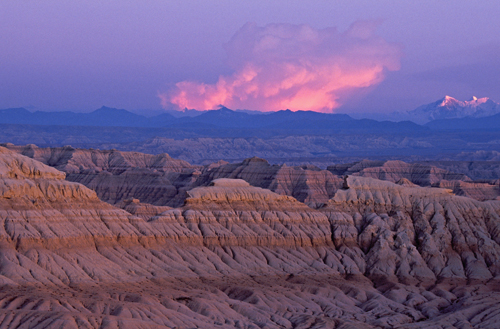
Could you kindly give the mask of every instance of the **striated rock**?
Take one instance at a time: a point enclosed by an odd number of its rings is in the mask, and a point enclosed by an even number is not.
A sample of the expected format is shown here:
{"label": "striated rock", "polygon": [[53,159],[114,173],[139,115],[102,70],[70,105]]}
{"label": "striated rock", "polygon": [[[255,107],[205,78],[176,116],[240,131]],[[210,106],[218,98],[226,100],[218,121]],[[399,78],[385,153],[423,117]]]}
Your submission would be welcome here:
{"label": "striated rock", "polygon": [[483,201],[490,200],[494,200],[500,197],[500,187],[496,180],[491,183],[472,182],[456,181],[448,181],[444,180],[439,182],[438,186],[442,188],[446,188],[452,190],[454,194],[464,196],[478,200]]}
{"label": "striated rock", "polygon": [[[364,160],[356,163],[332,165],[328,167],[328,170],[335,174],[342,175],[351,175],[376,178],[402,184],[403,180],[413,183],[422,186],[433,186],[451,189],[454,194],[469,197],[480,201],[493,200],[500,196],[500,191],[495,181],[500,175],[500,164],[494,161],[475,161],[471,162],[459,161],[439,161],[407,164],[401,161],[386,161],[388,162]],[[473,182],[469,176],[479,180]]]}
{"label": "striated rock", "polygon": [[33,160],[19,155],[6,149],[6,148],[0,146],[0,178],[4,179],[7,178],[19,179],[26,178],[40,178],[42,177],[52,179],[65,179],[65,174],[57,170]]}
{"label": "striated rock", "polygon": [[0,240],[7,245],[21,250],[25,250],[38,247],[48,248],[75,247],[88,247],[100,243],[106,244],[118,241],[118,236],[123,236],[125,240],[131,238],[137,240],[140,235],[139,230],[132,222],[138,223],[134,217],[125,212],[99,200],[95,192],[82,185],[64,180],[65,174],[39,162],[0,147],[0,163],[2,164],[0,180]]}
{"label": "striated rock", "polygon": [[122,152],[114,150],[109,151],[76,149],[68,146],[60,148],[39,148],[33,145],[21,146],[10,145],[9,148],[17,152],[30,157],[67,173],[67,180],[83,184],[95,191],[101,200],[115,205],[127,199],[135,198],[147,203],[159,206],[182,204],[186,190],[182,187],[191,185],[200,173],[199,167],[191,165],[185,161],[173,159],[168,154],[153,155],[134,152]]}
{"label": "striated rock", "polygon": [[365,159],[360,161],[351,163],[345,163],[332,165],[327,167],[327,170],[331,172],[336,175],[352,175],[361,171],[367,168],[379,167],[384,165],[384,161],[369,160]]}
{"label": "striated rock", "polygon": [[433,282],[436,278],[440,280],[488,280],[492,278],[500,278],[500,204],[497,200],[485,203],[463,197],[450,195],[450,190],[434,188],[407,187],[369,178],[350,176],[348,180],[349,189],[339,191],[323,210],[333,219],[338,218],[345,228],[334,242],[337,246],[345,244],[351,246],[355,240],[367,259],[367,275],[396,279],[406,283],[425,282]]}
{"label": "striated rock", "polygon": [[[485,161],[486,160],[464,161],[427,161],[422,163],[425,164],[438,167],[452,172],[465,174],[466,175],[475,181],[480,180],[485,180],[489,181],[496,180],[500,178],[500,157],[496,158],[492,157],[494,159]],[[493,151],[491,152],[476,152],[479,153],[490,153],[497,154],[498,152]],[[484,157],[487,159],[489,157]]]}
{"label": "striated rock", "polygon": [[409,164],[402,161],[387,161],[385,162],[364,160],[356,163],[330,166],[328,170],[337,175],[353,175],[365,177],[370,177],[393,182],[396,182],[404,178],[417,185],[422,186],[432,186],[439,183],[442,180],[455,180],[470,181],[471,179],[465,175],[452,172],[426,164],[416,163]]}
{"label": "striated rock", "polygon": [[139,199],[128,199],[116,204],[117,207],[122,209],[128,212],[133,215],[137,216],[145,220],[147,220],[152,217],[156,216],[165,211],[172,209],[171,207],[165,206],[157,206],[146,203],[141,203]]}
{"label": "striated rock", "polygon": [[[120,204],[128,212],[98,200],[95,192],[80,184],[64,180],[64,174],[37,161],[0,148],[1,187],[0,202],[0,320],[3,327],[38,328],[426,328],[432,327],[495,328],[500,318],[500,201],[481,202],[452,194],[446,189],[416,187],[403,180],[398,184],[371,178],[350,176],[345,179],[346,189],[339,188],[323,208],[313,210],[293,197],[251,185],[247,180],[220,177],[188,191],[185,203],[181,208],[159,208],[131,198]],[[242,171],[252,175],[251,166],[273,167],[257,159],[250,159]],[[216,172],[227,165],[222,164],[210,170]],[[165,210],[149,218],[147,213],[156,213]]]}
{"label": "striated rock", "polygon": [[[477,177],[494,178],[498,166],[494,163],[447,161],[408,164],[400,161],[377,161],[365,160],[354,163],[329,166],[327,171],[308,165],[294,167],[271,165],[266,161],[255,157],[236,164],[229,164],[223,161],[204,166],[193,166],[183,161],[173,159],[165,154],[155,156],[133,152],[82,150],[69,147],[40,149],[33,145],[21,146],[7,145],[11,149],[36,159],[66,172],[68,180],[81,183],[96,191],[100,199],[112,204],[120,204],[123,200],[134,198],[153,205],[177,207],[182,205],[185,199],[187,190],[197,186],[205,186],[216,177],[241,178],[256,186],[263,187],[284,195],[290,195],[312,207],[318,207],[327,202],[342,185],[340,176],[348,174],[375,178],[397,182],[404,178],[413,183],[422,186],[439,186],[453,189],[455,194],[471,197],[481,201],[497,199],[498,193],[493,180],[472,183],[467,173]],[[460,173],[450,172],[447,168],[455,170]]]}
{"label": "striated rock", "polygon": [[[279,246],[284,247],[304,247],[332,245],[330,237],[331,233],[329,220],[322,213],[313,210],[289,196],[280,195],[265,189],[251,186],[245,181],[238,179],[217,179],[208,187],[200,187],[190,190],[184,206],[178,209],[173,209],[152,218],[149,222],[153,228],[162,231],[162,236],[171,237],[176,241],[182,240],[185,234],[193,237],[192,244],[198,237],[203,239],[202,244],[208,246],[240,246],[267,247]],[[185,227],[182,236],[178,232],[179,222]]]}
{"label": "striated rock", "polygon": [[266,160],[254,157],[247,159],[240,163],[232,164],[222,161],[202,167],[189,165],[186,161],[172,159],[167,154],[153,155],[131,152],[107,151],[74,149],[70,147],[38,149],[35,145],[19,146],[9,145],[10,149],[33,158],[67,173],[67,180],[81,183],[95,191],[101,200],[114,204],[119,204],[124,200],[134,198],[153,205],[177,207],[182,205],[186,197],[186,191],[198,186],[205,186],[217,178],[240,178],[255,186],[269,189],[283,195],[289,195],[314,207],[327,202],[341,185],[343,180],[329,172],[313,166],[300,166],[294,167],[270,165]]}
{"label": "striated rock", "polygon": [[234,164],[226,164],[213,168],[207,168],[200,177],[195,185],[204,185],[216,178],[223,178],[242,179],[250,183],[250,185],[265,188],[275,192],[279,194],[292,196],[298,200],[314,207],[321,205],[329,200],[342,185],[343,181],[340,177],[336,176],[325,170],[322,170],[314,166],[303,166],[289,167],[285,165],[270,165],[266,160],[254,157],[247,159],[240,163]]}
{"label": "striated rock", "polygon": [[414,187],[418,186],[407,179],[406,178],[402,178],[395,183],[398,185],[409,187]]}
{"label": "striated rock", "polygon": [[8,148],[21,154],[29,157],[53,167],[68,174],[75,174],[83,171],[94,172],[108,171],[112,173],[116,173],[135,168],[145,168],[165,172],[169,171],[176,172],[180,172],[186,168],[194,167],[181,160],[172,159],[168,154],[153,155],[135,152],[124,152],[112,150],[76,149],[70,146],[47,148],[39,148],[35,145],[31,144],[24,146],[17,146],[10,144]]}

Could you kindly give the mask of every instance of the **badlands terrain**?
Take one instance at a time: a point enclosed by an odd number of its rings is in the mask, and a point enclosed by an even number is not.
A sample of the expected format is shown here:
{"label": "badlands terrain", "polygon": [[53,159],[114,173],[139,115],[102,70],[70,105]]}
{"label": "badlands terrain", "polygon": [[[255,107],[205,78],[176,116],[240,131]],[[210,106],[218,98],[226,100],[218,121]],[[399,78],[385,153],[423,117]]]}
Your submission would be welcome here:
{"label": "badlands terrain", "polygon": [[500,166],[493,161],[406,162],[398,161],[358,161],[344,164],[332,163],[324,169],[312,165],[290,166],[272,164],[256,156],[234,163],[220,161],[204,165],[194,165],[165,154],[153,155],[135,152],[105,151],[67,147],[49,148],[3,144],[0,152],[0,328],[362,328],[499,328],[500,318],[500,183],[495,174]]}

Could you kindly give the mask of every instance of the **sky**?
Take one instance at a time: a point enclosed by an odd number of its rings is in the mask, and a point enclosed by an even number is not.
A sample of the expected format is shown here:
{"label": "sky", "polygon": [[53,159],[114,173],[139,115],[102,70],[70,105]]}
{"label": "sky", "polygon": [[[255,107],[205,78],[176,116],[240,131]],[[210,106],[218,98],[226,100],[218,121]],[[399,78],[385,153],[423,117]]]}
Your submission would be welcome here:
{"label": "sky", "polygon": [[284,109],[347,113],[406,111],[437,100],[447,95],[464,100],[477,96],[500,101],[500,23],[500,0],[451,0],[387,1],[268,0],[238,1],[233,0],[135,1],[130,0],[110,1],[17,0],[0,2],[0,108],[25,107],[32,110],[67,110],[87,112],[105,106],[140,111],[183,108],[212,109],[221,104],[230,108],[269,111]]}

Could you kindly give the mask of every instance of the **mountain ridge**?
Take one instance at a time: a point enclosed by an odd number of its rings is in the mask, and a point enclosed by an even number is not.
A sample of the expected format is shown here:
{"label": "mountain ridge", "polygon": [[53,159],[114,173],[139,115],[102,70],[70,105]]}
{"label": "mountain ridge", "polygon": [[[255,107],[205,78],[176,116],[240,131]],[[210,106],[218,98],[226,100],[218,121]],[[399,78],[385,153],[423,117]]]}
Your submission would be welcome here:
{"label": "mountain ridge", "polygon": [[207,111],[196,116],[175,117],[167,112],[149,118],[126,110],[104,107],[88,113],[77,113],[68,111],[62,112],[44,112],[40,111],[32,112],[22,108],[0,110],[0,124],[25,124],[45,126],[54,125],[64,126],[113,127],[159,128],[190,129],[254,129],[317,130],[359,130],[374,131],[378,130],[403,131],[411,130],[413,131],[426,130],[427,128],[408,121],[397,122],[383,121],[378,121],[370,119],[354,119],[347,114],[327,113],[308,111],[301,111],[293,112],[289,110],[285,110],[269,113],[250,114],[242,111],[236,111],[223,107],[217,110]]}
{"label": "mountain ridge", "polygon": [[461,101],[447,95],[443,98],[432,103],[420,106],[413,110],[407,112],[408,117],[413,121],[417,123],[425,123],[437,120],[454,119],[466,118],[465,117],[479,118],[491,116],[500,113],[500,104],[486,97],[478,98],[474,96],[469,101]]}
{"label": "mountain ridge", "polygon": [[[24,108],[12,108],[0,110],[0,124],[66,125],[71,126],[135,127],[152,128],[181,128],[238,129],[289,129],[293,130],[308,129],[390,129],[411,130],[431,128],[439,131],[443,124],[443,129],[448,130],[451,125],[459,122],[453,120],[466,118],[475,119],[487,118],[500,114],[500,104],[486,97],[478,98],[474,96],[469,101],[462,101],[450,96],[446,96],[441,99],[405,112],[370,114],[355,113],[351,115],[343,113],[325,113],[310,111],[298,111],[282,110],[274,112],[266,112],[235,110],[222,106],[215,110],[207,111],[187,110],[178,113],[172,110],[166,110],[162,113],[155,111],[156,115],[150,116],[131,111],[103,106],[91,112],[85,113],[68,111],[52,112],[39,111],[31,112]],[[471,130],[469,125],[458,125],[458,129]],[[480,121],[473,126],[481,130]],[[487,126],[493,126],[486,121]]]}

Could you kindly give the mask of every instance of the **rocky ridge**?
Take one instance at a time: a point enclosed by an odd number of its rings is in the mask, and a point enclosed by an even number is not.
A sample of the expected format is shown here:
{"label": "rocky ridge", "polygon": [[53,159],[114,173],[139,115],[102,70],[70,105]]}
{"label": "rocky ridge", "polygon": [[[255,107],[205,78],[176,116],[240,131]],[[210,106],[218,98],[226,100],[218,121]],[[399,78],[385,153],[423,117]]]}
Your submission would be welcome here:
{"label": "rocky ridge", "polygon": [[342,184],[343,180],[327,171],[313,166],[301,166],[291,167],[284,165],[271,165],[265,160],[256,157],[244,160],[240,163],[232,164],[223,161],[203,166],[195,166],[181,160],[174,159],[166,154],[154,155],[132,152],[75,149],[71,147],[55,148],[39,148],[33,145],[21,146],[8,145],[9,149],[35,159],[67,173],[67,180],[80,183],[94,190],[102,201],[122,206],[124,200],[138,199],[142,203],[147,203],[152,205],[177,207],[182,205],[186,197],[186,191],[198,186],[206,186],[213,180],[219,178],[237,178],[244,179],[252,185],[268,189],[280,194],[293,196],[297,199],[310,205],[319,205],[328,201]]}
{"label": "rocky ridge", "polygon": [[[481,202],[451,194],[446,189],[415,187],[402,180],[400,185],[367,177],[348,177],[323,208],[314,210],[292,197],[254,186],[240,179],[213,179],[210,184],[190,189],[184,205],[147,218],[146,212],[140,217],[98,200],[96,193],[80,184],[63,180],[64,174],[39,162],[0,147],[1,212],[0,273],[3,285],[0,295],[0,322],[7,327],[46,328],[51,327],[80,328],[208,328],[426,328],[430,327],[469,328],[495,328],[498,322],[500,290],[500,201]],[[139,203],[128,200],[128,206],[144,207]]]}
{"label": "rocky ridge", "polygon": [[185,192],[182,187],[193,183],[200,171],[200,167],[191,165],[185,161],[174,159],[166,154],[153,155],[133,152],[124,152],[113,150],[96,150],[76,149],[69,146],[58,148],[39,148],[34,145],[18,146],[8,145],[9,149],[32,158],[66,173],[66,180],[83,184],[96,192],[100,199],[112,204],[118,204],[123,201],[136,198],[144,202],[159,206],[170,205],[177,195],[182,199],[176,203],[182,204]]}
{"label": "rocky ridge", "polygon": [[264,159],[255,157],[244,160],[242,163],[229,164],[225,164],[205,170],[196,183],[198,185],[205,185],[215,179],[222,178],[242,179],[246,181],[251,185],[268,189],[279,194],[291,196],[302,202],[314,207],[318,206],[328,201],[343,184],[343,179],[317,167],[307,165],[291,167],[284,165],[271,165]]}
{"label": "rocky ridge", "polygon": [[[495,182],[499,175],[499,164],[493,161],[453,161],[410,163],[399,161],[384,161],[364,160],[351,163],[331,165],[326,170],[310,165],[295,166],[271,165],[265,160],[256,157],[232,164],[222,161],[203,166],[195,166],[181,160],[174,159],[166,154],[154,155],[132,152],[75,149],[71,147],[55,148],[39,148],[33,145],[21,146],[8,145],[9,149],[28,156],[65,172],[67,180],[81,183],[95,191],[101,200],[123,207],[125,200],[138,199],[141,203],[159,206],[177,207],[183,204],[186,197],[186,191],[198,186],[206,186],[215,178],[240,178],[248,181],[251,185],[268,189],[280,194],[292,196],[312,207],[318,207],[327,202],[343,184],[343,176],[350,175],[369,177],[396,182],[404,178],[417,185],[451,188],[455,194],[466,196],[479,200],[493,200],[500,196],[500,190]],[[477,180],[473,181],[468,175]]]}
{"label": "rocky ridge", "polygon": [[403,178],[407,179],[413,183],[420,186],[433,186],[443,180],[462,181],[471,181],[471,179],[464,174],[456,173],[427,164],[415,163],[411,164],[396,160],[390,161],[376,161],[364,160],[359,162],[329,166],[327,169],[333,173],[339,175],[351,175],[376,178],[381,180],[385,180],[395,182]]}
{"label": "rocky ridge", "polygon": [[[344,164],[331,165],[326,169],[336,175],[349,175],[375,178],[392,182],[397,182],[403,179],[420,186],[433,186],[451,189],[454,194],[469,197],[481,201],[490,200],[494,200],[500,197],[500,190],[496,180],[499,174],[499,164],[491,161],[473,162],[449,161],[438,162],[408,163],[401,161],[376,161],[365,160],[357,162]],[[473,176],[478,181],[473,181],[467,174]]]}

